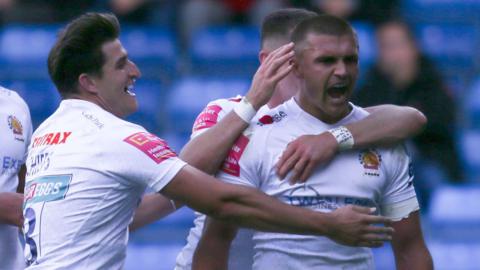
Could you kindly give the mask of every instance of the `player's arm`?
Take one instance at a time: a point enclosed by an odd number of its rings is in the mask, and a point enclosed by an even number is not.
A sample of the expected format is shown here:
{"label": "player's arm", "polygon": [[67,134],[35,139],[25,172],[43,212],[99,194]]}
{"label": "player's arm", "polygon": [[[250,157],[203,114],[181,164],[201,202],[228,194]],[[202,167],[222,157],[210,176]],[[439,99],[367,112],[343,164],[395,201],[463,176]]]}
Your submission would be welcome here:
{"label": "player's arm", "polygon": [[134,217],[132,222],[129,226],[129,230],[132,231],[149,224],[170,214],[174,212],[178,208],[174,201],[167,198],[161,194],[157,193],[147,194],[148,195],[143,196],[142,200],[139,205],[135,212]]}
{"label": "player's arm", "polygon": [[18,184],[16,192],[19,193],[23,194],[24,192],[25,182],[26,170],[26,166],[27,165],[23,164],[20,169],[18,175],[19,184]]}
{"label": "player's arm", "polygon": [[267,56],[257,71],[253,79],[251,87],[246,96],[246,98],[253,108],[250,108],[253,113],[242,113],[243,109],[236,109],[230,112],[214,126],[208,130],[194,138],[184,146],[180,154],[180,158],[195,167],[207,173],[212,174],[216,173],[228,154],[228,152],[238,137],[248,126],[249,122],[254,115],[255,111],[268,102],[274,91],[276,84],[290,72],[292,66],[287,63],[293,56],[293,44],[288,44],[279,48]]}
{"label": "player's arm", "polygon": [[386,218],[379,216],[372,216],[369,209],[352,206],[345,207],[331,213],[322,213],[287,205],[255,189],[231,184],[224,183],[192,167],[187,165],[178,172],[171,182],[164,187],[160,192],[166,196],[184,203],[194,209],[215,218],[238,226],[254,228],[258,230],[302,234],[310,234],[327,236],[340,243],[350,245],[363,245],[370,241],[386,241],[390,239],[391,227],[381,227],[371,225],[377,223],[389,223]]}
{"label": "player's arm", "polygon": [[231,244],[235,237],[238,230],[235,226],[219,221],[207,217],[202,235],[198,243],[193,257],[192,268],[194,270],[207,270],[216,269],[214,270],[228,269],[229,252]]}
{"label": "player's arm", "polygon": [[391,146],[399,143],[419,133],[427,123],[427,118],[418,110],[412,107],[392,105],[381,105],[377,106],[364,108],[371,114],[364,119],[360,121],[346,125],[354,137],[354,148],[359,149],[375,146]]}
{"label": "player's arm", "polygon": [[277,173],[282,180],[293,169],[292,177],[289,179],[292,183],[299,182],[305,182],[317,166],[329,162],[339,151],[350,148],[359,149],[375,146],[384,146],[393,145],[411,137],[420,132],[425,125],[427,121],[424,115],[419,111],[410,107],[391,105],[379,105],[381,106],[370,107],[366,109],[371,114],[364,119],[347,125],[333,131],[327,131],[317,135],[304,135],[291,142],[287,147],[282,156],[277,164]]}
{"label": "player's arm", "polygon": [[23,226],[23,215],[22,210],[23,198],[23,194],[16,193],[12,192],[0,192],[0,223],[4,223],[21,227]]}
{"label": "player's arm", "polygon": [[419,216],[419,211],[415,211],[409,215],[409,217],[396,222],[393,222],[392,225],[395,230],[392,241],[392,248],[394,253],[396,265],[396,269],[403,270],[411,269],[428,270],[433,269],[433,261],[430,253],[424,241],[420,225]]}

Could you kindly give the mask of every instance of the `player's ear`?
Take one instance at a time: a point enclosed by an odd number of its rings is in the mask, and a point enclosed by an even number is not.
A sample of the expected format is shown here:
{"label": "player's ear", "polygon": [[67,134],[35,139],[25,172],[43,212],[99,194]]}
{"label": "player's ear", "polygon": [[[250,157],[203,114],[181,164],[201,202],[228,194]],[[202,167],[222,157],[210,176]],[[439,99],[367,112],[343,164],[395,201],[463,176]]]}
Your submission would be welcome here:
{"label": "player's ear", "polygon": [[292,71],[293,72],[295,76],[302,78],[301,66],[299,64],[299,59],[296,57],[294,57],[291,61],[291,65],[293,66]]}
{"label": "player's ear", "polygon": [[78,78],[79,88],[84,90],[92,94],[94,94],[98,93],[95,80],[89,75],[85,73],[81,73]]}
{"label": "player's ear", "polygon": [[262,49],[259,53],[259,56],[258,54],[260,64],[264,63],[263,62],[269,54],[269,52]]}

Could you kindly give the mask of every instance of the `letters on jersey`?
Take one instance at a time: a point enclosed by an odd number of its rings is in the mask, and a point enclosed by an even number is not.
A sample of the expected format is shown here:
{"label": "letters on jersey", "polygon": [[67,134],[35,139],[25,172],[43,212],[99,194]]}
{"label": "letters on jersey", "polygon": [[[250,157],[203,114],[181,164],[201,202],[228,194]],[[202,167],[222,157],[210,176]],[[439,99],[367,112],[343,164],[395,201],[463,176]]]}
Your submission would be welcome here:
{"label": "letters on jersey", "polygon": [[43,176],[30,181],[28,185],[25,189],[25,206],[33,203],[44,202],[59,200],[64,199],[69,187],[72,175],[54,175],[52,176]]}
{"label": "letters on jersey", "polygon": [[205,108],[199,115],[196,119],[193,126],[192,131],[193,132],[214,126],[218,121],[219,112],[223,109],[218,105],[210,105]]}
{"label": "letters on jersey", "polygon": [[42,136],[33,138],[33,142],[32,147],[34,148],[39,146],[50,145],[55,145],[62,144],[66,143],[66,142],[68,138],[72,133],[73,132],[56,132],[52,133],[48,133]]}
{"label": "letters on jersey", "polygon": [[133,146],[138,149],[144,153],[155,162],[158,164],[167,159],[172,157],[176,157],[176,155],[169,147],[165,141],[161,139],[154,135],[147,132],[138,132],[131,135],[124,139],[125,142]]}
{"label": "letters on jersey", "polygon": [[222,170],[223,171],[234,176],[240,176],[240,168],[239,161],[245,149],[248,144],[249,140],[246,136],[242,134],[237,140],[231,149],[223,165]]}

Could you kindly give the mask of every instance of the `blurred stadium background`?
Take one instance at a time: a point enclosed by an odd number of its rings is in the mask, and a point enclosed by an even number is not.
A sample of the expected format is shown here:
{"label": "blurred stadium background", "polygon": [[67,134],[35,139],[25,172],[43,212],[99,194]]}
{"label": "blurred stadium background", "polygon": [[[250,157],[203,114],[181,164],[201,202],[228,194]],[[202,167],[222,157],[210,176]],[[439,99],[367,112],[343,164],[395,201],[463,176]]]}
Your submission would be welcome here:
{"label": "blurred stadium background", "polygon": [[[145,1],[157,4],[158,10],[155,16],[165,16],[166,20],[137,21],[122,15],[122,41],[131,58],[142,70],[143,76],[135,85],[141,109],[129,118],[166,140],[177,152],[188,139],[192,123],[196,116],[207,102],[216,98],[233,96],[247,92],[250,80],[258,65],[259,35],[258,26],[253,22],[240,24],[238,20],[224,21],[196,29],[186,38],[180,34],[179,25],[183,22],[176,18],[174,10],[178,11],[186,1]],[[466,177],[466,181],[459,185],[446,184],[437,186],[433,192],[430,209],[422,213],[425,236],[437,269],[480,269],[480,56],[478,52],[480,48],[480,0],[404,0],[395,2],[391,7],[412,26],[423,52],[430,56],[442,73],[452,93],[457,106],[457,123],[456,142]],[[110,6],[104,3],[100,5],[91,3],[109,1],[88,1],[91,5],[79,5],[80,1],[63,1],[73,4],[60,6],[70,16],[54,20],[45,13],[43,18],[37,14],[39,3],[46,5],[55,1],[20,1],[12,1],[0,1],[1,16],[0,35],[0,85],[16,90],[28,102],[35,127],[54,111],[59,102],[59,97],[47,74],[46,59],[57,33],[64,21],[86,10],[109,10]],[[176,213],[154,224],[131,234],[126,265],[126,269],[173,269],[176,254],[184,244],[188,230],[192,224],[193,214],[190,209],[184,208]],[[351,21],[359,34],[361,51],[361,71],[366,71],[376,57],[374,37],[375,21],[355,19]],[[393,259],[389,246],[374,251],[378,269],[394,269]],[[10,2],[10,6],[1,4]]]}

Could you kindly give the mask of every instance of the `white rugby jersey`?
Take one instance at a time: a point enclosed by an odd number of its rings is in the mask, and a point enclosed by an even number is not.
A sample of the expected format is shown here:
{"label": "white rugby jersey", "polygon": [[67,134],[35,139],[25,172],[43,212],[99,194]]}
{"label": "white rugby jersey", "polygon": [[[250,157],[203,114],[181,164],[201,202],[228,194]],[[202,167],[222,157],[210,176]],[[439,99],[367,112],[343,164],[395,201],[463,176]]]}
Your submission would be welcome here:
{"label": "white rugby jersey", "polygon": [[[242,96],[238,96],[230,99],[220,99],[210,102],[198,116],[193,126],[191,138],[198,136],[216,124],[227,115],[242,98]],[[244,270],[251,269],[253,261],[253,244],[251,239],[254,231],[247,229],[239,229],[236,237],[231,246],[229,258],[229,270]],[[176,266],[175,270],[191,270],[193,255],[202,233],[205,219],[205,215],[196,211],[196,217],[194,221],[194,227],[191,228],[187,239],[187,243],[178,255],[176,259]],[[222,170],[228,170],[234,172],[239,172],[237,165],[227,161],[230,160],[235,160],[238,154],[235,150],[238,145],[242,145],[251,134],[252,125],[254,125],[260,121],[268,123],[279,119],[265,116],[270,109],[265,105],[259,109],[257,113],[250,123],[250,127],[245,130],[239,139],[232,148]]]}
{"label": "white rugby jersey", "polygon": [[128,226],[141,197],[147,186],[158,192],[184,167],[185,163],[176,157],[164,141],[148,132],[142,127],[123,120],[104,110],[95,104],[84,100],[69,99],[62,101],[56,112],[44,122],[40,126],[34,133],[28,151],[24,210],[25,257],[29,265],[28,269],[119,269],[123,268],[128,238]]}
{"label": "white rugby jersey", "polygon": [[[287,180],[280,181],[275,171],[275,166],[288,143],[302,135],[322,133],[328,129],[360,120],[368,115],[366,111],[353,105],[353,110],[349,115],[334,125],[326,124],[302,110],[293,98],[272,110],[282,115],[281,121],[256,128],[246,145],[239,161],[239,174],[222,171],[219,177],[228,182],[257,188],[287,204],[311,209],[316,211],[329,212],[348,204],[353,204],[370,207],[377,207],[382,215],[398,220],[419,209],[412,181],[410,160],[403,146],[381,149],[353,150],[341,153],[325,167],[317,169],[305,184],[290,185]],[[374,269],[372,254],[369,248],[343,246],[325,237],[275,233],[255,232],[253,238],[255,252],[253,269]]]}
{"label": "white rugby jersey", "polygon": [[[0,192],[16,192],[18,184],[18,173],[20,168],[25,162],[26,154],[32,131],[32,127],[30,115],[28,107],[24,101],[16,92],[0,87],[0,134],[1,139],[0,158]],[[25,267],[20,239],[19,229],[14,226],[4,224],[0,224],[0,270],[11,270],[24,269]]]}

